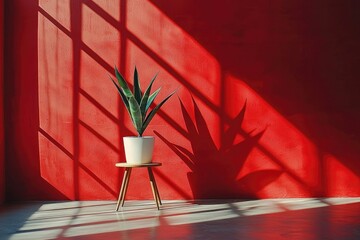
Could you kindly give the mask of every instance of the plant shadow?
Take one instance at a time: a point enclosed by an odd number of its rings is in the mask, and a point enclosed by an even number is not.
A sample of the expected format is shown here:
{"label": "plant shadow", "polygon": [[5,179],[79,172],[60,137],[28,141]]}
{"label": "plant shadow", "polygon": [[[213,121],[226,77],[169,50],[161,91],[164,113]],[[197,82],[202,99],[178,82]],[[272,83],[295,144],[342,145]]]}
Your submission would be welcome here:
{"label": "plant shadow", "polygon": [[186,174],[193,194],[194,199],[211,199],[222,198],[227,199],[250,198],[257,198],[257,192],[261,190],[274,181],[283,173],[283,171],[270,169],[258,170],[251,171],[240,178],[239,176],[247,161],[250,153],[256,146],[267,129],[254,133],[255,129],[242,138],[244,139],[237,143],[235,141],[244,120],[246,109],[246,101],[236,117],[231,121],[229,126],[222,134],[220,148],[217,147],[212,137],[204,116],[201,112],[197,103],[192,99],[194,110],[195,121],[192,121],[190,113],[179,98],[182,114],[186,127],[188,138],[190,142],[191,149],[176,144],[171,142],[158,132],[153,132],[188,166],[191,171]]}

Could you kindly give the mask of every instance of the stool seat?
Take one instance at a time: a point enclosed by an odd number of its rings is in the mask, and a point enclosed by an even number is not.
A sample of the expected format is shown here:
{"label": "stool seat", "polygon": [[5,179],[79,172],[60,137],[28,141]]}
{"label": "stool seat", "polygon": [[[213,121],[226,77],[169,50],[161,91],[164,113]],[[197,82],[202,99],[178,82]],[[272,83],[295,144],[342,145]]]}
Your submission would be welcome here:
{"label": "stool seat", "polygon": [[123,162],[122,162],[114,164],[116,167],[120,167],[125,168],[125,170],[117,203],[116,210],[117,212],[119,209],[120,205],[123,206],[125,201],[125,198],[128,186],[131,173],[132,169],[135,168],[147,167],[148,172],[151,186],[153,194],[158,210],[160,210],[160,205],[162,205],[159,193],[155,179],[154,175],[152,171],[152,167],[162,166],[162,163],[156,162],[147,163],[141,164],[135,164]]}
{"label": "stool seat", "polygon": [[132,168],[137,167],[146,167],[161,166],[162,164],[163,163],[155,162],[139,164],[135,164],[123,162],[119,163],[116,163],[115,166],[118,167],[128,167]]}

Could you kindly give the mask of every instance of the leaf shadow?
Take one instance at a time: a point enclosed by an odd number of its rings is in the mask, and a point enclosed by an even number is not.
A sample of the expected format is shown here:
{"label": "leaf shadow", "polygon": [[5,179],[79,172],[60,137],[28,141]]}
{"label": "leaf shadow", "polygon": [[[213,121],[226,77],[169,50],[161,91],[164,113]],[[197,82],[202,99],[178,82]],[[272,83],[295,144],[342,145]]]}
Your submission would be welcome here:
{"label": "leaf shadow", "polygon": [[257,193],[277,179],[284,171],[271,169],[254,170],[240,178],[238,177],[248,159],[250,152],[258,145],[261,138],[265,132],[266,128],[255,134],[256,130],[252,130],[246,134],[242,134],[242,141],[236,142],[239,132],[243,132],[242,125],[245,115],[247,103],[246,100],[237,116],[232,120],[227,129],[222,132],[222,138],[219,149],[216,145],[212,137],[206,121],[197,104],[192,97],[194,113],[194,122],[189,112],[179,97],[181,112],[186,126],[190,147],[188,148],[171,142],[158,132],[153,132],[188,166],[191,171],[186,174],[193,194],[194,199],[206,199],[257,198]]}

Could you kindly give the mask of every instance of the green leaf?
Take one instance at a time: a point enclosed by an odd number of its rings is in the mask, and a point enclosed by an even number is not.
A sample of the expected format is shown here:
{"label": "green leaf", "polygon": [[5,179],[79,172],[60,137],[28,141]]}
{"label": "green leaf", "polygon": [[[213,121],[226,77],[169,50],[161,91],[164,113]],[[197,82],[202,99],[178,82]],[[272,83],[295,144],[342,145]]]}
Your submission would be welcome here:
{"label": "green leaf", "polygon": [[133,124],[140,136],[141,136],[141,132],[143,127],[143,122],[141,113],[140,108],[140,107],[134,96],[133,96],[129,98],[128,97],[130,109],[130,113],[133,123]]}
{"label": "green leaf", "polygon": [[134,126],[140,137],[141,136],[154,116],[160,108],[175,92],[175,91],[169,95],[152,110],[148,116],[147,113],[151,105],[154,101],[160,91],[161,88],[157,89],[154,93],[150,94],[153,83],[157,76],[157,74],[154,76],[149,85],[143,94],[141,90],[138,72],[136,66],[134,72],[134,81],[133,92],[129,87],[125,79],[118,70],[115,65],[115,74],[117,81],[117,83],[109,76],[113,83],[116,87],[127,110]]}
{"label": "green leaf", "polygon": [[135,98],[139,104],[140,104],[142,96],[140,85],[138,73],[135,65],[134,76],[134,94]]}
{"label": "green leaf", "polygon": [[113,83],[116,87],[118,91],[125,106],[131,118],[130,108],[129,103],[127,98],[124,94],[122,90],[115,82],[111,76],[109,74],[109,76]]}
{"label": "green leaf", "polygon": [[162,89],[160,88],[158,89],[153,93],[149,96],[146,106],[145,111],[145,116],[147,112],[152,103],[160,91]]}
{"label": "green leaf", "polygon": [[177,91],[174,91],[158,104],[149,114],[146,118],[144,122],[142,127],[142,131],[146,131],[145,130],[150,122],[157,112],[166,101]]}
{"label": "green leaf", "polygon": [[147,106],[147,105],[149,97],[151,91],[152,85],[157,76],[157,74],[156,74],[151,81],[144,94],[141,100],[140,107],[143,118],[144,121],[148,107]]}
{"label": "green leaf", "polygon": [[133,96],[133,94],[129,88],[123,76],[121,75],[116,66],[115,67],[115,75],[122,90],[126,97],[131,98],[129,97]]}

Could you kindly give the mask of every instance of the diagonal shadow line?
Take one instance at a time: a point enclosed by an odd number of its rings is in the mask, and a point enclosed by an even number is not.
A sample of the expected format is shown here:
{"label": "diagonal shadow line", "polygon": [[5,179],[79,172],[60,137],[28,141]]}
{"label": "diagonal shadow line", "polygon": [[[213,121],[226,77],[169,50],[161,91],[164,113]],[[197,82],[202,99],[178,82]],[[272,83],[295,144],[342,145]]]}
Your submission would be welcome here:
{"label": "diagonal shadow line", "polygon": [[194,163],[194,156],[188,150],[185,155],[183,149],[179,148],[180,146],[174,144],[169,141],[157,131],[154,131],[155,134],[173,151],[177,154],[192,171],[194,171],[195,168]]}
{"label": "diagonal shadow line", "polygon": [[113,190],[104,182],[95,174],[90,170],[83,164],[79,161],[79,163],[78,163],[80,168],[82,169],[88,174],[98,183],[106,190],[112,195],[115,197],[117,197],[117,195],[115,191]]}
{"label": "diagonal shadow line", "polygon": [[79,120],[79,124],[83,126],[85,128],[95,136],[101,141],[103,142],[116,153],[120,153],[120,150],[104,137],[100,134],[87,124],[81,120]]}
{"label": "diagonal shadow line", "polygon": [[79,92],[81,94],[90,102],[96,107],[107,117],[112,121],[117,124],[120,124],[119,119],[117,118],[112,114],[104,107],[97,101],[88,93],[82,89],[80,87]]}
{"label": "diagonal shadow line", "polygon": [[[109,64],[98,54],[88,46],[82,41],[80,43],[80,48],[92,58],[107,71],[113,73],[114,71],[113,67]],[[110,83],[110,80],[109,81]]]}
{"label": "diagonal shadow line", "polygon": [[[46,132],[42,129],[40,127],[39,132],[45,137],[53,144],[57,147],[63,152],[70,158],[73,159],[74,156],[63,146],[56,140],[52,137]],[[114,196],[116,196],[116,193],[105,183],[84,165],[80,162],[79,161],[79,166],[93,178],[105,189]]]}
{"label": "diagonal shadow line", "polygon": [[60,30],[69,37],[72,38],[72,33],[61,24],[54,18],[43,9],[39,6],[38,7],[38,12],[39,12],[46,18],[51,22]]}
{"label": "diagonal shadow line", "polygon": [[38,131],[52,143],[70,158],[73,159],[73,154],[69,151],[55,139],[44,130],[41,128],[40,127]]}
{"label": "diagonal shadow line", "polygon": [[142,41],[131,32],[129,30],[127,31],[128,37],[129,41],[130,40],[137,46],[145,53],[161,66],[168,72],[176,79],[184,85],[189,90],[195,95],[211,109],[219,114],[225,114],[223,110],[223,109],[216,105],[211,101],[194,86],[187,80],[177,71],[169,64],[164,60],[156,53],[142,42]]}
{"label": "diagonal shadow line", "polygon": [[119,29],[119,24],[122,25],[122,22],[121,21],[116,19],[107,12],[97,4],[93,1],[91,0],[87,0],[89,1],[83,1],[83,4],[90,8],[91,9],[100,16],[111,25],[114,26],[112,27],[118,26]]}
{"label": "diagonal shadow line", "polygon": [[189,135],[187,131],[175,121],[167,114],[166,114],[164,110],[160,109],[159,111],[158,109],[157,115],[158,115],[163,119],[170,125],[172,126],[174,130],[175,130],[185,137],[185,138],[189,139]]}
{"label": "diagonal shadow line", "polygon": [[[268,150],[263,146],[257,142],[256,144],[255,142],[255,147],[256,147],[265,154],[275,163],[285,171],[284,173],[287,174],[303,186],[308,192],[309,193],[313,192],[310,186],[306,183],[299,177],[298,177],[294,171],[290,169],[284,164],[280,162],[280,160],[276,157]],[[248,135],[244,130],[240,129],[239,131],[243,136],[247,136]]]}
{"label": "diagonal shadow line", "polygon": [[162,173],[158,170],[155,167],[153,171],[157,174],[156,175],[162,179],[163,179],[164,182],[169,185],[178,193],[184,198],[186,199],[190,199],[191,197],[169,178]]}

